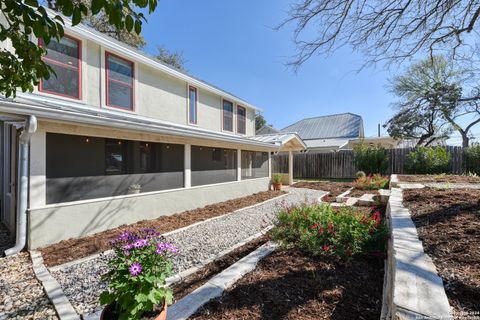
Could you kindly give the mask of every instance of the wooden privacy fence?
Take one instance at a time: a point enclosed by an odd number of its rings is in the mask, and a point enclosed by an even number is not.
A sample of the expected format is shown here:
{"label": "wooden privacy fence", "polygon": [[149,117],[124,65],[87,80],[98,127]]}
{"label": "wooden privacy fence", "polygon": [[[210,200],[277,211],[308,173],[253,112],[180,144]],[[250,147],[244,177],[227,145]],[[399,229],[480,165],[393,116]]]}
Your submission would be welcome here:
{"label": "wooden privacy fence", "polygon": [[[300,153],[294,155],[293,174],[295,178],[315,178],[346,179],[355,178],[356,171],[358,171],[354,163],[354,155],[353,150],[341,150],[337,152],[321,153]],[[416,148],[403,148],[401,149],[386,149],[389,159],[389,163],[386,174],[405,174],[404,167],[408,154]],[[447,151],[451,153],[451,159],[449,173],[454,174],[461,174],[465,172],[464,151],[462,147],[450,146],[446,146]],[[272,161],[273,172],[288,173],[288,154],[278,154],[273,156]]]}

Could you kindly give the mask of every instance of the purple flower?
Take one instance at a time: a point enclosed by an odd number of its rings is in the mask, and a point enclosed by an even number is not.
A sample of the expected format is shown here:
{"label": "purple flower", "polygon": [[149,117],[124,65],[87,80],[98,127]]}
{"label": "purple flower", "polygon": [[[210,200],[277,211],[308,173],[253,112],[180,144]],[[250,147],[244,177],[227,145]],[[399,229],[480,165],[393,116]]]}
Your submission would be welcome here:
{"label": "purple flower", "polygon": [[133,247],[133,245],[131,244],[127,244],[123,246],[123,250],[126,251],[128,251],[132,249]]}
{"label": "purple flower", "polygon": [[132,276],[136,276],[139,275],[142,269],[141,264],[135,262],[129,267],[129,271]]}
{"label": "purple flower", "polygon": [[140,240],[136,240],[133,244],[133,247],[136,248],[140,248],[144,247],[148,245],[148,240],[144,239],[138,239]]}
{"label": "purple flower", "polygon": [[162,243],[158,243],[157,246],[156,253],[159,254],[170,254],[174,255],[178,254],[178,249],[173,244],[165,242],[160,242]]}

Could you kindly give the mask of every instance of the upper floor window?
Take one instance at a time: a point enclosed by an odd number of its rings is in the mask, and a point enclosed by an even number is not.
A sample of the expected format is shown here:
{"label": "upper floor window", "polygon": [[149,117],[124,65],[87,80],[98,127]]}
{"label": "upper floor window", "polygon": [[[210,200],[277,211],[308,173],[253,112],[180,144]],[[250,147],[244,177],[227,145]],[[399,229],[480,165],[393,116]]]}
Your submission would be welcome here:
{"label": "upper floor window", "polygon": [[134,111],[134,67],[133,62],[128,61],[112,54],[106,52],[106,104],[109,106]]}
{"label": "upper floor window", "polygon": [[[41,79],[39,87],[39,91],[55,94],[76,99],[81,99],[81,42],[66,35],[59,41],[52,39],[46,47],[48,53],[41,59],[53,69],[54,73],[51,73],[49,79]],[[40,38],[39,45],[41,46],[44,44]]]}
{"label": "upper floor window", "polygon": [[223,124],[222,126],[223,130],[233,132],[233,103],[229,101],[225,100],[223,100]]}
{"label": "upper floor window", "polygon": [[189,96],[188,109],[188,113],[189,123],[192,124],[197,124],[197,115],[198,109],[197,111],[198,98],[197,89],[193,87],[189,86]]}
{"label": "upper floor window", "polygon": [[237,107],[237,133],[244,134],[246,134],[246,110],[244,107],[238,106]]}

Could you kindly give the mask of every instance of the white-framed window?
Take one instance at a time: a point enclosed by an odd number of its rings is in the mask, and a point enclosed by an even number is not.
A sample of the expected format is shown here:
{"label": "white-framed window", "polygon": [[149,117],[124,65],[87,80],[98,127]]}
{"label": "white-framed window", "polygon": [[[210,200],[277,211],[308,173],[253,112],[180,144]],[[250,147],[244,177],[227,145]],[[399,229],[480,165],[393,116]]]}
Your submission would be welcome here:
{"label": "white-framed window", "polygon": [[233,118],[234,118],[233,114],[234,106],[233,102],[231,102],[227,100],[223,100],[222,113],[222,130],[226,131],[233,132],[233,127],[234,123]]}
{"label": "white-framed window", "polygon": [[237,106],[237,133],[242,134],[246,134],[246,108],[241,106]]}
{"label": "white-framed window", "polygon": [[198,122],[198,92],[197,88],[190,86],[188,88],[188,120],[189,124],[197,124]]}

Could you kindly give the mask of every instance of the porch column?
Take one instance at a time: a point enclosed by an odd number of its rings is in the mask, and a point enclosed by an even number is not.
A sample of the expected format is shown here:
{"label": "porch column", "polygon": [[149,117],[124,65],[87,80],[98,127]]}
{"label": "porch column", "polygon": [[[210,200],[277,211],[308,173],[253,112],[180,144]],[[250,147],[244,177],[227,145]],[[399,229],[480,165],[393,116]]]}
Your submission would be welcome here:
{"label": "porch column", "polygon": [[184,149],[184,187],[186,188],[190,188],[191,186],[191,145],[189,144],[185,144]]}
{"label": "porch column", "polygon": [[35,208],[44,206],[46,203],[46,132],[41,127],[32,136],[30,140],[30,171],[29,208]]}
{"label": "porch column", "polygon": [[291,151],[289,151],[288,158],[289,159],[288,164],[289,169],[288,170],[289,184],[292,185],[293,183],[293,152]]}
{"label": "porch column", "polygon": [[272,152],[269,151],[268,154],[268,161],[269,173],[268,177],[271,178],[272,176]]}
{"label": "porch column", "polygon": [[241,149],[237,149],[237,181],[241,181],[242,172]]}

